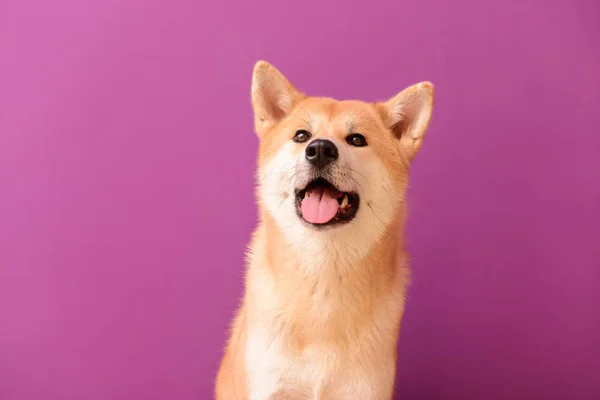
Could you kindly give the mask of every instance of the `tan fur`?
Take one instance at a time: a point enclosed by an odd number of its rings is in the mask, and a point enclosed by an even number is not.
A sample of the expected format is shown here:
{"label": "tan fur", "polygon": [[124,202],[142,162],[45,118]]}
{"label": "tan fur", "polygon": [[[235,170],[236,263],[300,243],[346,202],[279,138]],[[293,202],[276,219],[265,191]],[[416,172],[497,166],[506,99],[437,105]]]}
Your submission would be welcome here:
{"label": "tan fur", "polygon": [[[257,196],[261,219],[249,246],[245,296],[234,322],[216,382],[217,400],[268,399],[392,399],[396,369],[397,344],[406,290],[409,280],[408,258],[404,248],[403,231],[406,215],[404,195],[408,182],[409,164],[420,147],[430,119],[433,102],[433,86],[426,82],[410,87],[386,102],[373,104],[356,101],[338,101],[328,98],[311,98],[297,91],[280,72],[266,62],[260,62],[255,65],[252,88],[252,101],[255,113],[255,128],[260,140],[257,177]],[[326,137],[336,143],[340,150],[339,189],[357,191],[361,197],[361,204],[356,218],[346,225],[319,231],[302,223],[295,214],[293,189],[306,184],[302,153],[306,144],[293,143],[292,138],[298,129],[306,129],[316,138]],[[362,133],[369,144],[363,148],[353,148],[344,141],[348,133]]]}

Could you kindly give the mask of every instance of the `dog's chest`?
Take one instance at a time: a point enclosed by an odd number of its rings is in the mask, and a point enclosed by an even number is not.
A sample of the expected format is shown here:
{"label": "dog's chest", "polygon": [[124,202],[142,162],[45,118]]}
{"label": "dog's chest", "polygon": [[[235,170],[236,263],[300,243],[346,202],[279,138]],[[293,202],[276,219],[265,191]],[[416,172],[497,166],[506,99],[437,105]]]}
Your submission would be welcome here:
{"label": "dog's chest", "polygon": [[319,389],[328,378],[326,371],[322,371],[321,365],[306,357],[291,357],[282,352],[281,339],[266,340],[265,336],[261,337],[257,334],[252,334],[248,337],[246,360],[247,366],[250,400],[277,398],[287,396],[291,398],[318,399]]}
{"label": "dog's chest", "polygon": [[312,400],[339,399],[390,399],[395,371],[395,360],[382,358],[375,368],[365,367],[365,363],[360,360],[329,348],[314,347],[304,350],[301,355],[294,357],[287,355],[282,351],[282,342],[280,338],[269,340],[258,334],[249,334],[246,358],[250,399],[308,399]]}

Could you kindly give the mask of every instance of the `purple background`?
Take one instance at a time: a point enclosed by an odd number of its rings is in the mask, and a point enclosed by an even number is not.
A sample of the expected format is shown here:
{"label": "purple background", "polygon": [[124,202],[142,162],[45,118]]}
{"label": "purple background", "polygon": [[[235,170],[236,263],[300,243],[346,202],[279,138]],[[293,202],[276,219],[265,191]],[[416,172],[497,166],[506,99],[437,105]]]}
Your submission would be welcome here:
{"label": "purple background", "polygon": [[0,9],[0,395],[3,400],[209,399],[229,320],[241,294],[244,249],[256,220],[252,182],[257,142],[252,130],[249,88],[253,62],[265,58],[282,70],[298,87],[312,94],[371,100],[383,99],[422,79],[436,84],[436,109],[427,142],[414,164],[408,234],[415,275],[401,337],[398,392],[403,399],[599,399],[600,391],[600,4],[596,1],[400,1],[396,0],[340,3],[263,1],[257,7],[244,0],[219,2],[126,0],[90,1],[1,0]]}

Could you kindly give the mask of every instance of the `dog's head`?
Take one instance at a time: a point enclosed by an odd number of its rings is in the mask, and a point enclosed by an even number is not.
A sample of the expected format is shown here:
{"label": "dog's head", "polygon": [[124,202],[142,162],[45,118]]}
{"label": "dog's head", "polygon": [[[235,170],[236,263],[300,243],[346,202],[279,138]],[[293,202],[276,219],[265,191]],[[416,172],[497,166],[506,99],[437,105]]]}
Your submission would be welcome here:
{"label": "dog's head", "polygon": [[322,252],[324,246],[347,246],[344,251],[359,255],[383,235],[399,214],[404,212],[404,195],[408,181],[409,164],[421,146],[431,116],[433,103],[433,86],[427,82],[411,86],[385,102],[338,101],[333,99],[309,97],[300,92],[272,65],[261,60],[254,68],[252,87],[252,102],[255,118],[255,129],[260,140],[258,174],[258,199],[263,211],[269,214],[286,238],[296,245]]}

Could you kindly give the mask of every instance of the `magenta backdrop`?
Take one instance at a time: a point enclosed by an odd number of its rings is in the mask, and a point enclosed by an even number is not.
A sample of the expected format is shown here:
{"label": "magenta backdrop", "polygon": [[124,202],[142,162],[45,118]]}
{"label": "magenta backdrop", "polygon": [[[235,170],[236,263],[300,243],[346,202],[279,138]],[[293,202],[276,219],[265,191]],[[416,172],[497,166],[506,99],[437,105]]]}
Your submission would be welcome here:
{"label": "magenta backdrop", "polygon": [[262,1],[256,6],[245,0],[219,2],[126,0],[90,1],[1,0],[0,9],[0,398],[4,400],[89,400],[208,399],[230,317],[241,294],[244,249],[256,218],[252,181],[257,142],[252,130],[249,88],[252,65],[258,58],[271,61],[302,89],[312,94],[371,100],[387,97],[420,79],[436,83],[436,109],[426,145],[414,164],[408,234],[415,275],[401,337],[398,394],[404,399],[600,399],[600,65],[600,3],[593,1],[395,0],[341,3]]}

